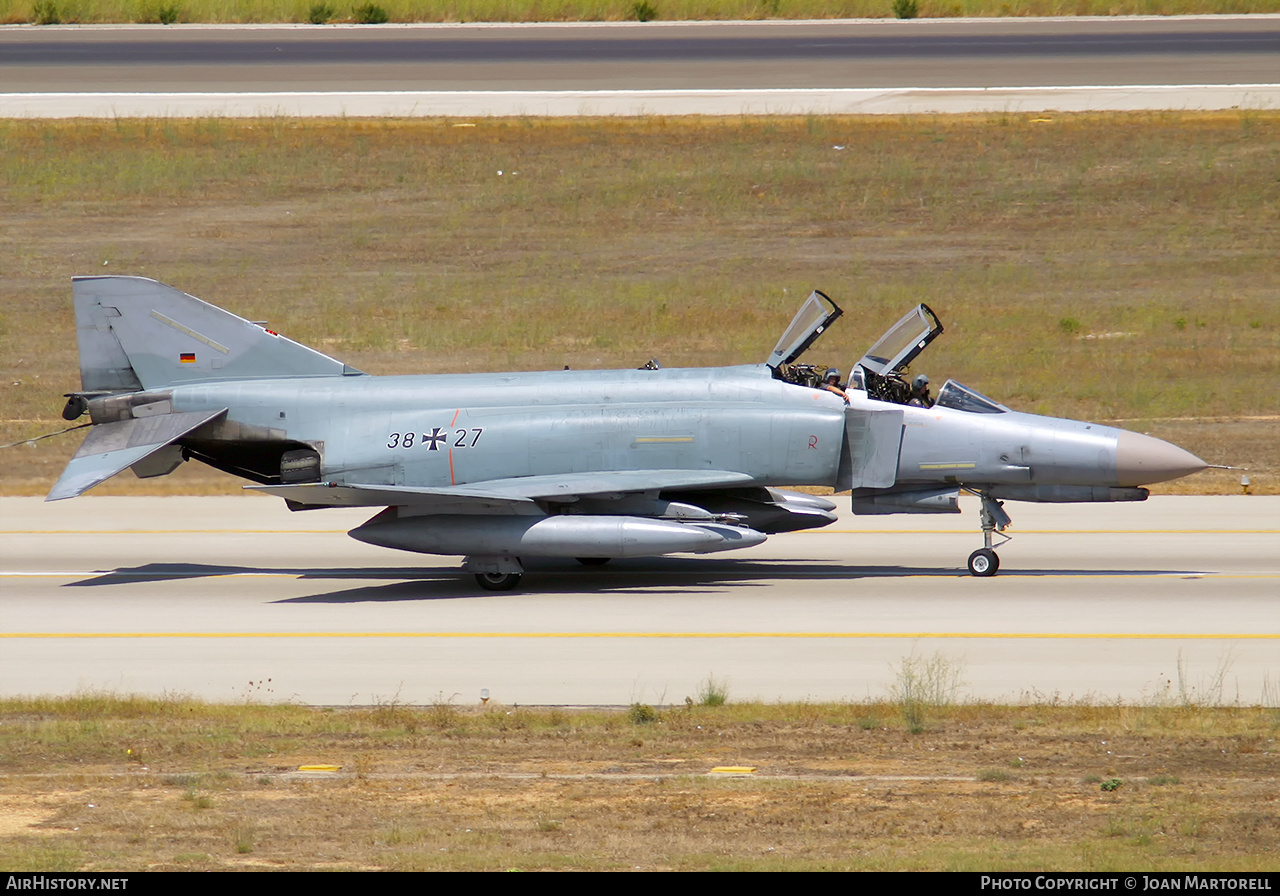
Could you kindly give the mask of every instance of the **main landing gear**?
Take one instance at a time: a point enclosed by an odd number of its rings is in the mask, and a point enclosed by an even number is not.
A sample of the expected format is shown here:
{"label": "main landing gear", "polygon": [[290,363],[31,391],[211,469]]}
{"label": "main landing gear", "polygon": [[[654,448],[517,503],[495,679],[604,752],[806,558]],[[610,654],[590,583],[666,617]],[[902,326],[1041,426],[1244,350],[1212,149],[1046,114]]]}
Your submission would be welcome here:
{"label": "main landing gear", "polygon": [[[521,581],[524,570],[519,558],[505,556],[481,555],[469,555],[464,560],[463,569],[474,574],[477,584],[484,590],[496,592],[510,591],[516,588]],[[575,558],[583,567],[597,568],[607,564],[613,558],[603,557],[581,557]]]}
{"label": "main landing gear", "polygon": [[1000,564],[998,555],[993,548],[993,537],[999,534],[1002,539],[1001,545],[1011,540],[1011,536],[1002,535],[1004,531],[1011,523],[1011,519],[1003,509],[1002,503],[980,492],[972,492],[981,498],[980,521],[984,539],[984,547],[973,552],[968,559],[968,569],[974,577],[990,577],[997,574]]}
{"label": "main landing gear", "polygon": [[522,578],[523,568],[518,558],[488,555],[469,555],[464,560],[463,569],[474,574],[477,584],[485,590],[498,592],[511,590],[517,587]]}
{"label": "main landing gear", "polygon": [[475,573],[475,579],[482,589],[493,591],[508,591],[514,589],[522,579],[522,575],[515,573],[486,573]]}

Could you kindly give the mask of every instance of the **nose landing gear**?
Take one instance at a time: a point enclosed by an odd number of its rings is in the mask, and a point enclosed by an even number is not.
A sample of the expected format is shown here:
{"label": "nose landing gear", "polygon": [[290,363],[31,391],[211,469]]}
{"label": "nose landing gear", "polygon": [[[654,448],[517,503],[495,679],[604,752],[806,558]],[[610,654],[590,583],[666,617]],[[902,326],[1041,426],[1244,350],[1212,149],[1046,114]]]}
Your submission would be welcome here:
{"label": "nose landing gear", "polygon": [[995,551],[989,548],[983,548],[973,552],[968,559],[968,567],[971,574],[976,577],[987,577],[994,576],[999,568],[999,558]]}
{"label": "nose landing gear", "polygon": [[981,498],[980,521],[984,539],[984,547],[973,552],[968,559],[968,569],[974,577],[990,577],[997,574],[1000,564],[998,555],[993,548],[993,538],[998,534],[1002,538],[1001,545],[1011,540],[1012,536],[1003,535],[1004,530],[1011,524],[1011,519],[1003,509],[1002,503],[980,492],[972,492]]}

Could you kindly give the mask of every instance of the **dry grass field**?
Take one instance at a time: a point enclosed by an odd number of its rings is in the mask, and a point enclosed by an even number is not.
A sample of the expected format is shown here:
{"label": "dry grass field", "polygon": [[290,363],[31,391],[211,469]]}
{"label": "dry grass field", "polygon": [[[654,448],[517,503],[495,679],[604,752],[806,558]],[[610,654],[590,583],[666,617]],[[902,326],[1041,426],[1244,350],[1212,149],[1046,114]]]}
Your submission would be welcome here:
{"label": "dry grass field", "polygon": [[[644,712],[483,707],[384,705],[343,709],[250,705],[216,706],[179,699],[114,698],[88,694],[69,699],[0,702],[0,866],[8,870],[341,870],[1275,870],[1280,847],[1280,786],[1275,777],[1279,716],[1274,708],[1209,708],[1173,700],[1149,707],[930,705],[913,734],[898,704],[687,706]],[[734,776],[712,772],[717,766],[754,766],[755,773]],[[308,763],[340,766],[336,772],[299,772]]]}
{"label": "dry grass field", "polygon": [[[859,18],[889,18],[907,11],[890,0],[442,0],[163,0],[0,0],[0,24],[114,23],[127,22],[175,24],[190,23],[370,23],[379,20],[371,7],[382,11],[389,22],[491,22],[810,19]],[[1279,0],[917,0],[915,14],[921,17],[1082,16],[1221,14],[1275,13],[1280,10]]]}
{"label": "dry grass field", "polygon": [[[813,357],[846,367],[911,304],[926,300],[948,328],[917,367],[939,382],[949,375],[1021,410],[1109,422],[1176,441],[1211,461],[1249,467],[1255,491],[1277,491],[1280,462],[1280,305],[1276,293],[1280,228],[1280,114],[1241,111],[1217,114],[1031,115],[761,119],[299,121],[157,120],[0,122],[0,237],[6,249],[0,288],[0,445],[62,428],[61,394],[79,386],[69,281],[76,274],[113,273],[153,276],[375,373],[627,367],[658,357],[666,367],[762,361],[804,294],[822,287],[847,313],[815,349]],[[75,434],[0,450],[0,493],[37,494],[45,491],[80,440]],[[122,477],[102,487],[104,493],[235,491],[239,483],[214,471],[188,470],[145,484]],[[1239,472],[1198,476],[1177,488],[1236,493]]]}

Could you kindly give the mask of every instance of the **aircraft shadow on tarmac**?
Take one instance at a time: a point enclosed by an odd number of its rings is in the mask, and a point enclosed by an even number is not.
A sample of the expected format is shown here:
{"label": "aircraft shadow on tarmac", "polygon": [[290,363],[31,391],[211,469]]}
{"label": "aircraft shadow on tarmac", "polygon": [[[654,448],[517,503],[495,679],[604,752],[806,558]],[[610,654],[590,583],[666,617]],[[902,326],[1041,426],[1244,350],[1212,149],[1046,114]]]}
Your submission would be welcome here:
{"label": "aircraft shadow on tarmac", "polygon": [[[921,577],[942,579],[968,577],[966,569],[936,567],[862,566],[793,559],[784,561],[683,559],[664,557],[614,562],[606,569],[587,569],[565,561],[537,561],[527,564],[529,575],[519,591],[495,593],[478,590],[470,577],[456,567],[278,568],[182,563],[155,563],[106,571],[87,579],[67,583],[65,587],[114,586],[228,577],[287,577],[316,582],[360,581],[360,586],[283,599],[275,603],[345,603],[518,597],[524,594],[640,594],[679,591],[686,593],[708,592],[721,587],[767,587],[770,580],[849,580]],[[1001,572],[1000,578],[1029,578],[1053,576],[1100,577],[1200,576],[1204,571],[1178,570],[1131,570],[1013,569]]]}

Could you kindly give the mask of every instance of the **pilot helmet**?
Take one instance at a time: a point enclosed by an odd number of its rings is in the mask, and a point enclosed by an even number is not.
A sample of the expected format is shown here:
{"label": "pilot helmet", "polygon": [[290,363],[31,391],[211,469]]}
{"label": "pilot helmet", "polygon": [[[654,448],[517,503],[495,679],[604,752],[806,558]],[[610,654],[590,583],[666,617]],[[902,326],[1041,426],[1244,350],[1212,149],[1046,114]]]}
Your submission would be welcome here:
{"label": "pilot helmet", "polygon": [[921,390],[929,385],[929,379],[925,374],[921,374],[916,376],[913,382],[913,388],[917,390]]}
{"label": "pilot helmet", "polygon": [[833,379],[838,381],[841,375],[839,368],[831,367],[826,371],[825,379],[829,381]]}

